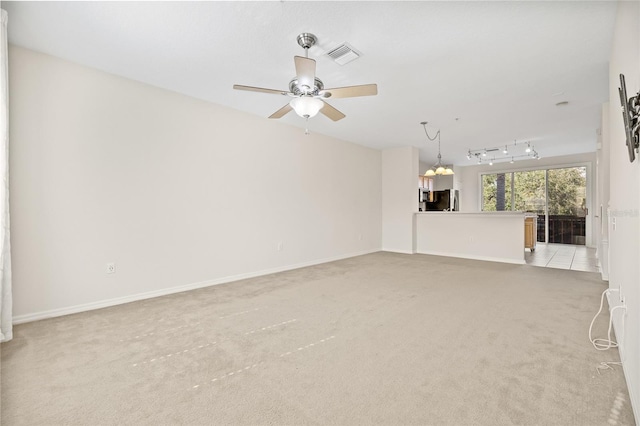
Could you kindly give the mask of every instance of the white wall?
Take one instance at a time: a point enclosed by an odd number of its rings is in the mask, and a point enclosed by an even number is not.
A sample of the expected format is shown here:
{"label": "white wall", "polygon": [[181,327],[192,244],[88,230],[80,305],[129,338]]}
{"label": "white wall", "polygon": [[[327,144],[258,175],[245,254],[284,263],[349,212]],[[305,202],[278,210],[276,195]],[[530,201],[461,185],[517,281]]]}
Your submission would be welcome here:
{"label": "white wall", "polygon": [[595,230],[597,249],[597,254],[599,261],[603,280],[608,280],[609,266],[608,262],[609,252],[609,238],[608,225],[609,221],[608,212],[610,196],[610,170],[609,139],[610,133],[609,124],[610,120],[609,115],[610,103],[603,104],[602,113],[602,125],[599,140],[600,144],[597,150],[596,173],[597,188],[596,191],[596,202],[593,207],[594,209],[594,218],[597,214],[598,218],[595,221]]}
{"label": "white wall", "polygon": [[419,161],[419,175],[424,175],[424,174],[431,166],[431,165],[421,161]]}
{"label": "white wall", "polygon": [[507,212],[476,213],[453,212],[425,212],[416,214],[416,253],[455,257],[480,260],[524,264],[524,229],[525,217],[523,213]]}
{"label": "white wall", "polygon": [[[28,50],[10,46],[11,215],[12,224],[14,313],[19,321],[168,292],[176,286],[195,286],[378,250],[381,246],[381,152],[316,134],[305,136],[303,130],[76,65]],[[116,274],[106,275],[106,262],[116,262]]]}
{"label": "white wall", "polygon": [[449,189],[454,189],[454,175],[435,175],[434,178],[434,191]]}
{"label": "white wall", "polygon": [[591,195],[587,205],[589,213],[586,219],[587,232],[586,245],[593,246],[593,237],[597,229],[597,222],[593,220],[596,213],[594,200],[596,196],[595,173],[593,172],[595,168],[596,156],[595,152],[572,155],[544,158],[537,160],[526,160],[509,163],[500,163],[493,166],[485,165],[473,165],[456,168],[456,174],[460,174],[460,211],[467,212],[476,212],[481,210],[481,187],[480,174],[507,172],[513,171],[550,168],[562,166],[587,166],[587,189]]}
{"label": "white wall", "polygon": [[619,2],[610,63],[609,134],[610,172],[609,273],[610,288],[620,290],[620,294],[613,293],[610,298],[612,306],[620,305],[620,296],[624,297],[626,305],[626,315],[623,328],[622,318],[625,313],[622,309],[617,309],[613,314],[624,370],[634,409],[636,420],[640,419],[640,261],[640,229],[639,222],[640,200],[640,160],[636,159],[633,163],[629,162],[619,101],[618,89],[620,72],[625,75],[628,96],[632,96],[640,90],[640,2]]}
{"label": "white wall", "polygon": [[418,148],[413,147],[403,147],[399,148],[387,149],[382,151],[382,250],[403,253],[413,253],[415,249],[414,214],[418,209],[418,190],[417,179],[419,172]]}

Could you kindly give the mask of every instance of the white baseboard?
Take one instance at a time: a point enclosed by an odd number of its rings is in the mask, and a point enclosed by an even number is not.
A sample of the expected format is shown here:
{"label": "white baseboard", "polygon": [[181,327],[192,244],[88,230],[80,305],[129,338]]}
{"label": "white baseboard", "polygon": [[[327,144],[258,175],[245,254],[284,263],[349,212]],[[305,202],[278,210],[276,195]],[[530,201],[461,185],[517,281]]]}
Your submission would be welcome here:
{"label": "white baseboard", "polygon": [[373,253],[381,251],[378,249],[357,252],[285,266],[220,278],[147,292],[78,305],[44,311],[15,316],[13,318],[13,324],[18,324],[94,310],[103,308],[182,292],[241,280],[251,278],[292,270],[315,265]]}
{"label": "white baseboard", "polygon": [[[640,419],[640,401],[636,397],[634,388],[631,385],[633,382],[628,375],[628,370],[625,366],[625,362],[623,360],[622,366],[626,384],[627,384],[627,388],[629,393],[630,403],[635,419]],[[637,420],[635,424],[639,424]]]}
{"label": "white baseboard", "polygon": [[433,251],[422,251],[417,254],[423,254],[439,256],[451,257],[467,259],[485,261],[486,261],[515,264],[526,264],[525,260],[496,257],[479,256],[454,253],[450,253]]}
{"label": "white baseboard", "polygon": [[[622,365],[623,372],[629,395],[630,403],[635,419],[636,419],[640,419],[640,402],[637,398],[636,389],[631,385],[636,382],[630,378],[626,364],[626,356],[624,356],[625,344],[625,337],[622,331],[618,325],[619,321],[613,321],[613,327],[619,346],[617,349]],[[611,307],[620,305],[619,300],[611,300],[611,293],[607,293],[607,302],[609,307],[609,311],[611,311]],[[637,420],[636,420],[636,424],[640,424]],[[617,291],[615,294],[619,297]]]}
{"label": "white baseboard", "polygon": [[382,248],[381,251],[393,253],[408,254],[415,254],[415,252],[406,250],[400,250],[394,249]]}

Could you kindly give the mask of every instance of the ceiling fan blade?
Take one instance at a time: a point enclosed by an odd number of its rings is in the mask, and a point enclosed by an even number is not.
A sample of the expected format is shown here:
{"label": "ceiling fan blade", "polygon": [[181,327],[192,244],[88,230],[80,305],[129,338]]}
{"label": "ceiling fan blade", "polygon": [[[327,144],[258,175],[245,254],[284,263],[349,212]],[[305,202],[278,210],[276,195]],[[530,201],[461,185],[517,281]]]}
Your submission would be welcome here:
{"label": "ceiling fan blade", "polygon": [[297,77],[298,81],[298,86],[307,86],[309,89],[309,91],[313,90],[315,82],[316,66],[316,61],[305,57],[295,56],[294,59]]}
{"label": "ceiling fan blade", "polygon": [[320,112],[329,118],[334,121],[337,121],[342,119],[346,116],[341,112],[327,103],[325,102],[324,101],[324,105],[320,110]]}
{"label": "ceiling fan blade", "polygon": [[289,93],[290,92],[286,91],[271,89],[257,87],[240,85],[235,85],[234,84],[233,89],[257,92],[267,93],[271,94],[288,95]]}
{"label": "ceiling fan blade", "polygon": [[270,116],[267,118],[273,119],[277,119],[282,117],[293,109],[288,102],[287,104],[275,112]]}
{"label": "ceiling fan blade", "polygon": [[377,84],[365,84],[367,85],[362,85],[342,87],[339,88],[325,89],[319,92],[319,95],[324,98],[343,98],[364,96],[368,96],[377,95]]}

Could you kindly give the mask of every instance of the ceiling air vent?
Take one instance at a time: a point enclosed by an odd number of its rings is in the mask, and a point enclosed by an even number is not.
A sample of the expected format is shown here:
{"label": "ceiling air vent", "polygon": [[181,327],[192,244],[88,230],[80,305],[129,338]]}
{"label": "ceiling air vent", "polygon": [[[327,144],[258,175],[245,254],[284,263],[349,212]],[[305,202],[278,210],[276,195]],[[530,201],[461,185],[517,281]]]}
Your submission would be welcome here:
{"label": "ceiling air vent", "polygon": [[343,43],[343,44],[329,51],[327,55],[340,65],[344,65],[360,57],[362,55],[347,43]]}

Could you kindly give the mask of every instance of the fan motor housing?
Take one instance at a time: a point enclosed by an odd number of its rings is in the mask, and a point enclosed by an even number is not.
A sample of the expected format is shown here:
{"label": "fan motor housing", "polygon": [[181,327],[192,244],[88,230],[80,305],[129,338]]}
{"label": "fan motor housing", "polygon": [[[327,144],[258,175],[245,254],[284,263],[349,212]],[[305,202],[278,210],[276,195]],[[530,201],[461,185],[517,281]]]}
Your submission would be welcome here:
{"label": "fan motor housing", "polygon": [[324,89],[324,84],[319,78],[315,77],[314,82],[314,88],[309,88],[305,85],[300,85],[297,78],[292,79],[289,84],[289,88],[290,92],[297,96],[304,95],[311,95],[315,96],[318,95],[318,92]]}
{"label": "fan motor housing", "polygon": [[305,49],[308,49],[313,46],[317,42],[317,38],[314,34],[308,33],[302,33],[297,36],[297,41],[300,46]]}

